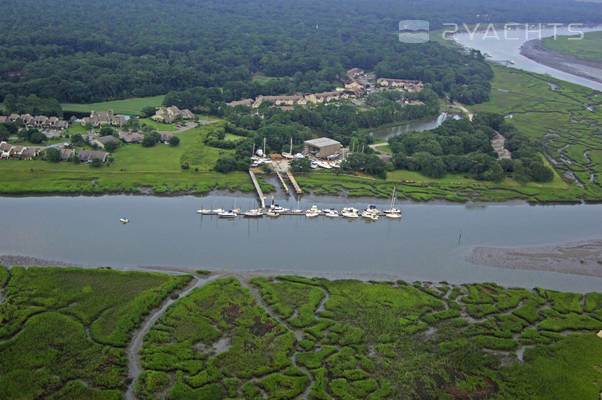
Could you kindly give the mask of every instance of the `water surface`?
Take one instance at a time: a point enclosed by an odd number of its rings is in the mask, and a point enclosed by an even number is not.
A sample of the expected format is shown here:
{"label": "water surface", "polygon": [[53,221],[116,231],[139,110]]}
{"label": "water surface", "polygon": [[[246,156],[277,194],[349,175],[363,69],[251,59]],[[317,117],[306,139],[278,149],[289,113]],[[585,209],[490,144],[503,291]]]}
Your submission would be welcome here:
{"label": "water surface", "polygon": [[[401,204],[405,217],[400,221],[383,219],[374,223],[338,219],[294,217],[254,220],[240,218],[233,221],[195,214],[197,208],[257,207],[255,198],[212,195],[205,198],[132,196],[0,198],[0,253],[27,255],[85,265],[132,266],[147,265],[244,270],[275,269],[293,273],[329,274],[336,277],[361,275],[367,277],[391,276],[409,280],[448,281],[454,283],[493,281],[505,285],[529,287],[540,286],[559,290],[588,291],[602,289],[602,279],[549,272],[508,270],[473,265],[464,260],[472,246],[528,246],[602,237],[602,205],[554,206],[531,206],[524,204],[474,206],[439,204]],[[300,200],[300,207],[308,208],[315,202],[321,207],[366,206],[368,201],[329,197],[309,198]],[[132,223],[125,225],[119,223],[120,216],[128,216]],[[282,202],[294,208],[298,204],[293,198]],[[388,201],[379,201],[378,206],[386,208]]]}

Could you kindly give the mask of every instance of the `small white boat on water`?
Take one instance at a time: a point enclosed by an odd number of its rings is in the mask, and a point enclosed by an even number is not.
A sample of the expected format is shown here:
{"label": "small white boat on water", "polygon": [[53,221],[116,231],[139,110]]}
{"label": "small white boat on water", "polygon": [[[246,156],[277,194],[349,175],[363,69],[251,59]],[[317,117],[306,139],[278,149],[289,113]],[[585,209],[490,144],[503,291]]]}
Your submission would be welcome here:
{"label": "small white boat on water", "polygon": [[402,211],[399,209],[395,208],[396,193],[396,189],[395,186],[392,195],[390,208],[384,211],[385,216],[389,217],[390,218],[398,219],[402,217]]}
{"label": "small white boat on water", "polygon": [[353,209],[344,209],[341,213],[342,216],[346,218],[353,219],[359,218],[360,215],[358,214],[357,210]]}
{"label": "small white boat on water", "polygon": [[218,216],[221,218],[235,218],[237,217],[237,213],[232,210],[228,210],[230,211],[225,211],[218,213]]}
{"label": "small white boat on water", "polygon": [[221,208],[219,208],[217,209],[212,210],[210,211],[214,214],[218,214],[219,216],[219,214],[224,212],[227,211]]}
{"label": "small white boat on water", "polygon": [[315,210],[307,210],[305,213],[306,217],[311,218],[318,217],[320,214],[320,212]]}
{"label": "small white boat on water", "polygon": [[333,218],[335,217],[339,217],[340,215],[337,210],[331,209],[324,212],[324,214],[325,216]]}
{"label": "small white boat on water", "polygon": [[278,212],[271,210],[270,210],[266,212],[266,215],[270,217],[279,217],[281,214]]}
{"label": "small white boat on water", "polygon": [[262,210],[260,209],[252,209],[243,213],[244,217],[249,218],[258,218],[263,217],[264,214]]}
{"label": "small white boat on water", "polygon": [[379,216],[378,217],[378,213],[375,212],[370,210],[371,209],[365,209],[361,214],[362,217],[369,220],[374,221],[378,220]]}
{"label": "small white boat on water", "polygon": [[121,221],[124,225],[125,224],[129,223],[129,219],[126,217],[121,217],[120,219],[120,223]]}
{"label": "small white boat on water", "polygon": [[212,212],[214,211],[207,209],[200,209],[196,211],[198,214],[202,214],[206,215],[214,213]]}

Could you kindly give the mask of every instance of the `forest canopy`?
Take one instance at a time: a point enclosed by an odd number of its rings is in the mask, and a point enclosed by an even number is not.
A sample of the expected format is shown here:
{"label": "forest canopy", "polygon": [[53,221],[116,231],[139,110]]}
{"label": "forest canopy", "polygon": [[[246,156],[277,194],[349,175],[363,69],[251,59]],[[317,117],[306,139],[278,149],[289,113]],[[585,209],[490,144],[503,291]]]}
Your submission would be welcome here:
{"label": "forest canopy", "polygon": [[[338,0],[327,2],[316,0],[283,1],[277,0],[252,1],[136,0],[124,2],[116,0],[25,0],[3,4],[0,25],[0,100],[10,93],[17,97],[34,94],[41,98],[54,98],[62,102],[84,103],[133,97],[150,96],[195,88],[220,89],[220,102],[262,95],[330,90],[340,83],[347,68],[358,67],[395,78],[420,79],[430,84],[437,93],[449,93],[453,98],[469,104],[486,100],[492,71],[477,54],[462,54],[434,43],[412,45],[400,43],[395,34],[400,19],[417,18],[430,20],[432,28],[439,28],[445,22],[523,21],[522,14],[536,20],[597,22],[602,19],[598,5],[577,2],[545,1],[526,2],[515,0],[506,2],[466,0],[393,1],[364,2],[359,0]],[[257,72],[274,79],[252,80]]]}

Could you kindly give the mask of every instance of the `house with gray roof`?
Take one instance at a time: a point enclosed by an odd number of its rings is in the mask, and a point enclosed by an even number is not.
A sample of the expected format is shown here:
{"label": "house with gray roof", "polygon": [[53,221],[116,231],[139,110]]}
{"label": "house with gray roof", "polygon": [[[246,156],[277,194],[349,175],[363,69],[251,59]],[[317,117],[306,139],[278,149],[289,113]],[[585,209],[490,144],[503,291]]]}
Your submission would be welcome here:
{"label": "house with gray roof", "polygon": [[100,151],[81,150],[77,152],[78,159],[79,157],[80,162],[91,162],[95,159],[99,159],[100,161],[104,163],[109,155],[109,153]]}

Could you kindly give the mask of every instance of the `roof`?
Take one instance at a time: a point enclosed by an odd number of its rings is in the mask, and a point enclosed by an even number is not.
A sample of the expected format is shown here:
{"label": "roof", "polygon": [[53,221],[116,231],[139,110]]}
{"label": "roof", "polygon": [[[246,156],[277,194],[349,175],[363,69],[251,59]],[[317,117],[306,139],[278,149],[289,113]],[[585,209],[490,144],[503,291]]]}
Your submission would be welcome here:
{"label": "roof", "polygon": [[103,145],[108,143],[111,142],[119,140],[115,137],[111,135],[106,135],[108,136],[103,136],[97,139],[97,141],[103,144]]}
{"label": "roof", "polygon": [[81,162],[82,161],[88,161],[97,158],[104,162],[109,154],[109,153],[97,151],[93,151],[81,150],[78,152],[78,156]]}
{"label": "roof", "polygon": [[335,140],[330,138],[322,137],[323,138],[314,139],[305,141],[304,143],[312,146],[320,148],[334,145],[338,145],[341,146],[341,143]]}

